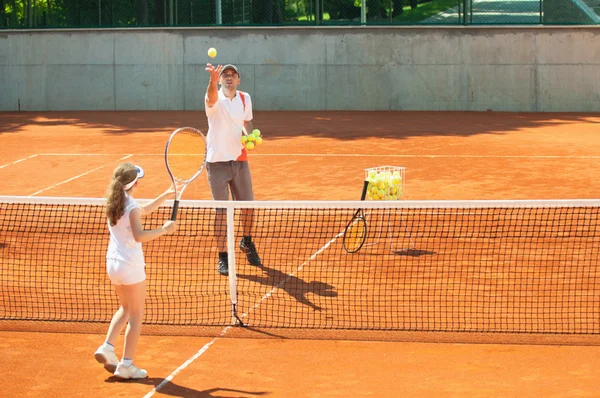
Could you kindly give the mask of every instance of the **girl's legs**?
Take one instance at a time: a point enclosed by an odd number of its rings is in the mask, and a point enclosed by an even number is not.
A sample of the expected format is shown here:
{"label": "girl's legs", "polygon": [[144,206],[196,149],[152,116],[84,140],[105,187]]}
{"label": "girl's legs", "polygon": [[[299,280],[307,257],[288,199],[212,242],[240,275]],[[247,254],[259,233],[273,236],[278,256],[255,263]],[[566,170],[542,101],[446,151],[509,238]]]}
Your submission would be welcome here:
{"label": "girl's legs", "polygon": [[[108,343],[114,347],[117,339],[129,319],[129,314],[127,310],[126,310],[122,305],[114,315],[111,321],[107,334],[105,342]],[[114,286],[118,296],[121,297],[119,290],[123,288],[123,285]]]}
{"label": "girl's legs", "polygon": [[[94,354],[95,359],[99,362],[103,364],[106,370],[111,373],[115,372],[118,362],[118,358],[115,353],[114,348],[117,339],[123,329],[129,318],[129,312],[122,305],[113,316],[106,336],[105,343],[98,348]],[[118,296],[120,296],[119,292],[123,285],[114,285]]]}
{"label": "girl's legs", "polygon": [[[122,306],[116,314],[113,320],[115,324],[114,331],[116,338],[122,329],[124,322],[129,321],[125,335],[125,339],[123,355],[124,359],[132,360],[134,356],[138,341],[140,336],[144,313],[144,308],[146,288],[146,280],[142,282],[130,285],[125,285],[117,286],[117,293],[121,302]],[[120,319],[115,320],[122,309],[124,321]],[[111,329],[114,323],[111,322]],[[109,334],[112,332],[109,328]]]}

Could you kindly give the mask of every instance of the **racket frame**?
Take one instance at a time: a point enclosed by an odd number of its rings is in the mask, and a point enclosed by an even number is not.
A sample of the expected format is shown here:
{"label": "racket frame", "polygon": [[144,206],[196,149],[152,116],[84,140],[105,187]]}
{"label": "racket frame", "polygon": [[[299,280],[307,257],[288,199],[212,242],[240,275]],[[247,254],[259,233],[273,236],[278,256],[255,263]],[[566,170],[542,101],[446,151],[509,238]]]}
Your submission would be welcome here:
{"label": "racket frame", "polygon": [[[362,248],[365,243],[368,231],[368,229],[365,214],[363,209],[359,208],[354,214],[352,218],[345,228],[342,241],[344,249],[349,253],[356,253]],[[349,239],[348,232],[356,223],[360,223],[362,226],[364,232],[360,238],[360,243],[357,245],[353,245],[353,247],[349,247],[349,245],[346,240]],[[363,189],[361,195],[361,201],[365,200],[366,195],[369,183],[366,179],[363,184]]]}
{"label": "racket frame", "polygon": [[[173,207],[170,220],[175,221],[177,217],[178,208],[180,199],[188,185],[202,172],[206,164],[206,139],[204,135],[201,131],[191,127],[183,127],[177,129],[171,133],[166,145],[164,155],[166,167],[173,184],[173,189],[175,190]],[[171,143],[176,135],[184,130],[191,131],[201,137],[204,143],[204,159],[200,167],[193,176],[186,180],[176,177],[172,172],[169,165],[169,148]],[[185,183],[179,192],[177,190],[177,183]]]}

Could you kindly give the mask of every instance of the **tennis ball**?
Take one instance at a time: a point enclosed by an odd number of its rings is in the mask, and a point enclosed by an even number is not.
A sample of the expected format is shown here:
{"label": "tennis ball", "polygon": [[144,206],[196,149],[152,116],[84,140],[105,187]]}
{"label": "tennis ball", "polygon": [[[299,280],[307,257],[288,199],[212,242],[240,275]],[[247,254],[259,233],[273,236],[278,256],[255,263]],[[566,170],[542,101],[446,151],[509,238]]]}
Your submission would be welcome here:
{"label": "tennis ball", "polygon": [[261,133],[259,129],[254,129],[252,132],[252,134],[256,136],[257,137],[261,135]]}
{"label": "tennis ball", "polygon": [[217,54],[217,50],[214,48],[209,48],[208,52],[208,56],[211,58],[215,58]]}
{"label": "tennis ball", "polygon": [[254,144],[252,142],[248,142],[245,144],[246,148],[246,149],[251,150],[254,148]]}
{"label": "tennis ball", "polygon": [[247,144],[246,143],[248,140],[247,136],[243,135],[240,140],[241,140],[242,145],[243,144]]}
{"label": "tennis ball", "polygon": [[262,137],[259,136],[255,138],[255,142],[258,146],[259,145],[262,143]]}

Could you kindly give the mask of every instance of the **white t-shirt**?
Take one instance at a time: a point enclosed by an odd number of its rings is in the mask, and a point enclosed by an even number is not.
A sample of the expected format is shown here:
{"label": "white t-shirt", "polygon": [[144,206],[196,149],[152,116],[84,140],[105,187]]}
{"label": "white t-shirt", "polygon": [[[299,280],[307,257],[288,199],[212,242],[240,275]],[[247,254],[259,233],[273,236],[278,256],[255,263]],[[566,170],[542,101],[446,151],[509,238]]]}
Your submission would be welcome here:
{"label": "white t-shirt", "polygon": [[132,210],[140,207],[133,198],[126,194],[126,205],[124,215],[118,221],[116,225],[112,226],[108,220],[108,227],[110,234],[110,240],[106,256],[107,259],[114,259],[126,262],[132,266],[141,267],[145,267],[145,260],[141,242],[134,241],[129,215]]}
{"label": "white t-shirt", "polygon": [[242,128],[245,121],[249,121],[253,119],[252,106],[250,95],[244,92],[244,97],[245,107],[242,101],[240,92],[238,90],[234,99],[229,99],[223,94],[222,89],[219,89],[217,102],[211,107],[206,106],[205,110],[208,120],[209,127],[207,137],[207,162],[212,162],[231,161],[236,160],[243,161],[247,160],[246,151],[240,140],[242,135]]}

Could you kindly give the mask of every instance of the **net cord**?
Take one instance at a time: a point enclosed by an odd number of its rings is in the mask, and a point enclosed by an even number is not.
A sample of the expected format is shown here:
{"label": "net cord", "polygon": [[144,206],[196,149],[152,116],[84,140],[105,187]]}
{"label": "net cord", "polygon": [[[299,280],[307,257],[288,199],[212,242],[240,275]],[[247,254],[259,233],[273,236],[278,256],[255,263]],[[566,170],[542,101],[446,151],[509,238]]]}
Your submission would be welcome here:
{"label": "net cord", "polygon": [[[548,208],[567,207],[600,207],[600,199],[566,199],[564,200],[449,200],[444,201],[422,200],[382,201],[269,201],[225,201],[203,200],[181,200],[181,206],[196,208],[220,208],[224,209],[259,208],[271,209],[276,208],[288,209],[297,208],[304,208],[311,209],[317,207],[324,209],[342,208],[367,209],[393,208],[414,209],[430,209],[449,208],[456,209],[497,208],[529,208],[544,207]],[[100,198],[47,197],[12,196],[0,196],[0,203],[30,203],[75,205],[79,204],[88,205],[105,205],[106,199]],[[136,198],[137,202],[141,204],[149,203],[151,199]],[[163,206],[173,206],[173,200],[167,200]]]}

